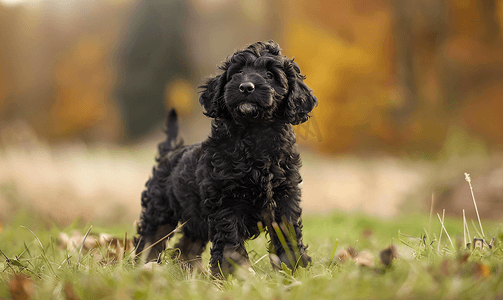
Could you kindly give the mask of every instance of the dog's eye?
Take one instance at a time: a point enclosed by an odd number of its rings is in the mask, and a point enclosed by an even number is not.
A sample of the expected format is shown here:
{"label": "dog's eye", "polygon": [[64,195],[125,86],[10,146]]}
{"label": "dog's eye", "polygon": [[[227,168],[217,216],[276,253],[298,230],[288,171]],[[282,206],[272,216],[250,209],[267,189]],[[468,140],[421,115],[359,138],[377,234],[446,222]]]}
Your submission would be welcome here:
{"label": "dog's eye", "polygon": [[274,77],[273,73],[272,73],[268,71],[266,74],[267,78],[269,79],[273,79]]}

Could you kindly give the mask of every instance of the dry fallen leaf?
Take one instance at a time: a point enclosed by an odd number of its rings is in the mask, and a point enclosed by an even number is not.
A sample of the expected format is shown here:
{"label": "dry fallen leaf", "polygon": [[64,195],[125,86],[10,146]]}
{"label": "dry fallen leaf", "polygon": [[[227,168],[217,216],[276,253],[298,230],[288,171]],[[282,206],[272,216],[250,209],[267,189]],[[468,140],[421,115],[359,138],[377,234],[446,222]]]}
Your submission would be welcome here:
{"label": "dry fallen leaf", "polygon": [[337,256],[340,262],[343,263],[349,258],[350,258],[358,265],[370,267],[374,265],[373,257],[371,253],[366,251],[364,251],[357,253],[355,249],[351,247],[348,247],[348,248],[341,250]]}
{"label": "dry fallen leaf", "polygon": [[[133,240],[128,240],[126,234],[124,238],[118,238],[105,233],[103,233],[98,236],[90,234],[86,236],[77,231],[74,231],[71,237],[64,233],[60,233],[58,240],[58,247],[61,249],[68,249],[69,252],[82,248],[82,253],[87,253],[92,251],[92,255],[96,261],[103,265],[114,264],[123,259],[126,252],[132,250],[134,247]],[[98,250],[99,247],[102,250],[96,251],[91,250]]]}
{"label": "dry fallen leaf", "polygon": [[453,266],[453,261],[452,261],[448,259],[444,259],[441,263],[440,267],[440,271],[441,273],[444,277],[448,277],[452,275],[454,272],[455,266]]}
{"label": "dry fallen leaf", "polygon": [[488,278],[491,274],[491,272],[489,266],[481,263],[477,263],[474,265],[473,272],[476,278]]}
{"label": "dry fallen leaf", "polygon": [[460,264],[464,264],[467,263],[469,256],[470,258],[471,253],[469,252],[463,252],[465,253],[461,253],[463,254],[459,256],[459,260],[458,258]]}
{"label": "dry fallen leaf", "polygon": [[357,265],[363,266],[370,267],[374,266],[374,261],[373,257],[371,253],[366,251],[361,251],[363,252],[358,253],[353,259]]}
{"label": "dry fallen leaf", "polygon": [[74,231],[70,237],[65,233],[60,233],[58,239],[58,246],[61,250],[66,248],[70,252],[77,248],[78,250],[83,244],[82,250],[86,252],[97,247],[96,241],[97,237],[93,235],[89,235],[84,239],[84,235],[77,231]]}
{"label": "dry fallen leaf", "polygon": [[363,230],[362,234],[364,238],[369,239],[373,234],[373,232],[371,228],[367,228]]}
{"label": "dry fallen leaf", "polygon": [[115,265],[119,260],[119,258],[117,254],[111,251],[107,251],[105,255],[103,256],[99,254],[97,254],[95,255],[95,259],[97,262],[98,260],[100,264],[104,266],[109,265]]}
{"label": "dry fallen leaf", "polygon": [[63,291],[67,300],[80,300],[80,297],[76,294],[72,284],[68,282],[66,283],[65,283]]}
{"label": "dry fallen leaf", "polygon": [[11,295],[14,300],[21,300],[30,299],[34,289],[34,285],[31,277],[28,276],[21,273],[17,273],[9,282],[9,291]]}
{"label": "dry fallen leaf", "polygon": [[127,234],[122,238],[115,237],[108,234],[101,233],[99,239],[99,244],[103,247],[108,247],[117,249],[121,248],[124,252],[134,249],[134,245],[133,240],[127,238]]}
{"label": "dry fallen leaf", "polygon": [[390,246],[382,250],[379,255],[381,260],[381,263],[387,266],[391,265],[392,261],[398,257],[398,254],[395,246],[394,245],[390,245]]}
{"label": "dry fallen leaf", "polygon": [[337,256],[340,262],[344,263],[348,258],[350,258],[352,259],[356,254],[355,248],[349,247],[345,249],[343,249],[339,252]]}

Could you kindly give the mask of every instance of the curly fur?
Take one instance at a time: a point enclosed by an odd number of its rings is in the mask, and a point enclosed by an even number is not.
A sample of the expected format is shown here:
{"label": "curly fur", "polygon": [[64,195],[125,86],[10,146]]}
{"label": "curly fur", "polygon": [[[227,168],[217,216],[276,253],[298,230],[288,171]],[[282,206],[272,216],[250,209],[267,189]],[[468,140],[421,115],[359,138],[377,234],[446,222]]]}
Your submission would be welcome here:
{"label": "curly fur", "polygon": [[[298,66],[293,60],[281,55],[279,46],[273,41],[255,43],[229,57],[220,68],[224,72],[208,80],[202,87],[200,102],[207,116],[213,119],[211,131],[208,139],[199,144],[185,146],[177,142],[177,117],[175,111],[170,111],[167,122],[167,140],[159,145],[157,163],[142,195],[142,211],[138,227],[137,254],[146,246],[154,243],[176,228],[177,224],[186,222],[182,229],[183,236],[175,247],[181,250],[181,258],[193,265],[200,263],[200,257],[208,242],[212,241],[210,267],[213,273],[226,275],[232,272],[235,265],[247,265],[248,257],[245,247],[245,241],[260,235],[260,224],[264,225],[270,237],[269,252],[273,267],[281,269],[281,261],[291,268],[307,265],[311,260],[302,241],[300,174],[301,161],[295,145],[295,136],[292,126],[306,121],[317,100],[304,82]],[[147,259],[156,259],[165,246],[163,242],[152,247]],[[282,235],[287,243],[282,245]]]}

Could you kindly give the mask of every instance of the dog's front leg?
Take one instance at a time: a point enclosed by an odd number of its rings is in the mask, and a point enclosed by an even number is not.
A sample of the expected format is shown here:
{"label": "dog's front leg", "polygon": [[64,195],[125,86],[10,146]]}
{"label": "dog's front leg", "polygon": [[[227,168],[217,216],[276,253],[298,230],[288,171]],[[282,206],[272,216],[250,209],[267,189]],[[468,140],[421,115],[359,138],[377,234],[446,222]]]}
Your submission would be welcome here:
{"label": "dog's front leg", "polygon": [[216,213],[209,217],[210,239],[212,243],[211,252],[210,267],[212,274],[218,277],[225,277],[233,273],[236,267],[243,267],[248,268],[249,264],[248,255],[244,245],[246,229],[242,223],[242,219],[237,216],[229,209]]}
{"label": "dog's front leg", "polygon": [[289,199],[291,201],[280,202],[273,212],[272,208],[265,218],[268,231],[271,238],[271,242],[269,248],[271,263],[274,269],[281,269],[281,263],[285,263],[292,270],[299,266],[306,267],[311,261],[311,257],[308,256],[306,252],[307,247],[303,245],[301,210],[297,194]]}
{"label": "dog's front leg", "polygon": [[303,245],[302,236],[302,227],[301,220],[292,223],[287,221],[284,216],[280,222],[273,222],[268,228],[271,238],[271,243],[269,247],[271,265],[276,269],[282,269],[281,263],[285,263],[287,267],[293,270],[297,267],[306,267],[311,262],[311,258],[307,255],[306,250],[307,247]]}

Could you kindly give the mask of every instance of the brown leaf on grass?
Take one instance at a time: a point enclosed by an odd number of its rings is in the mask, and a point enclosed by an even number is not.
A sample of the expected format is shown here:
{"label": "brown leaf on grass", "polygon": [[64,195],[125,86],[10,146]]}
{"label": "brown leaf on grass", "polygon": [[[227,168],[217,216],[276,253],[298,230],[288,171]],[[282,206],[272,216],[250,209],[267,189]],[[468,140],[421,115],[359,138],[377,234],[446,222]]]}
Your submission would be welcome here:
{"label": "brown leaf on grass", "polygon": [[491,272],[489,266],[481,263],[476,263],[473,268],[473,272],[475,277],[478,278],[488,278],[491,274]]}
{"label": "brown leaf on grass", "polygon": [[103,233],[98,236],[90,234],[86,237],[79,232],[75,230],[70,237],[65,233],[60,233],[58,240],[58,247],[62,249],[67,248],[70,252],[76,248],[80,248],[84,242],[83,250],[88,251],[96,248],[99,246],[114,249],[123,248],[126,241],[125,250],[126,252],[134,248],[132,240],[127,240],[127,238],[118,238],[113,236],[109,234]]}
{"label": "brown leaf on grass", "polygon": [[68,282],[66,283],[65,284],[63,290],[65,297],[68,300],[80,300],[80,297],[76,294],[72,284]]}
{"label": "brown leaf on grass", "polygon": [[[71,237],[64,233],[60,233],[58,240],[58,247],[61,249],[68,249],[69,252],[82,248],[82,253],[91,253],[95,260],[104,266],[107,265],[114,264],[123,259],[126,252],[132,250],[134,247],[132,240],[128,240],[126,235],[124,238],[118,238],[108,234],[103,233],[98,236],[89,234],[87,237],[83,235],[78,231],[74,231]],[[99,247],[101,251],[98,250]]]}
{"label": "brown leaf on grass", "polygon": [[337,256],[340,262],[344,263],[348,258],[349,258],[353,259],[354,256],[356,256],[356,252],[354,248],[350,247],[345,248],[347,249],[343,249],[339,252]]}
{"label": "brown leaf on grass", "polygon": [[95,254],[94,257],[95,261],[98,261],[102,266],[113,265],[114,265],[119,261],[118,256],[117,254],[110,251],[108,251],[103,255],[99,254]]}
{"label": "brown leaf on grass", "polygon": [[373,257],[371,253],[366,251],[364,251],[357,253],[355,249],[351,247],[347,247],[346,249],[341,250],[337,256],[340,262],[343,263],[349,258],[355,262],[358,265],[370,267],[374,265]]}
{"label": "brown leaf on grass", "polygon": [[109,247],[115,249],[122,249],[124,252],[132,250],[134,246],[133,240],[127,239],[127,236],[123,237],[125,238],[120,238],[112,236],[108,234],[102,233],[99,238],[99,244],[103,247]]}
{"label": "brown leaf on grass", "polygon": [[338,260],[342,263],[344,263],[347,259],[351,257],[349,253],[346,249],[344,249],[340,251],[337,256]]}
{"label": "brown leaf on grass", "polygon": [[471,254],[470,252],[465,252],[461,254],[458,259],[460,264],[464,264],[467,263],[469,258]]}
{"label": "brown leaf on grass", "polygon": [[382,264],[386,265],[387,266],[391,265],[392,261],[398,257],[398,254],[395,246],[394,245],[390,245],[390,246],[386,248],[381,251],[379,256]]}
{"label": "brown leaf on grass", "polygon": [[117,262],[122,260],[128,251],[134,250],[134,245],[133,240],[127,238],[126,234],[123,239],[118,238],[107,234],[100,234],[99,243],[103,248],[107,249],[106,259],[100,263],[110,264],[114,264]]}
{"label": "brown leaf on grass", "polygon": [[374,261],[373,257],[371,253],[367,251],[363,251],[359,253],[353,258],[353,259],[357,265],[368,267],[370,267],[374,266]]}
{"label": "brown leaf on grass", "polygon": [[371,228],[365,228],[362,232],[363,237],[367,239],[369,239],[373,234],[373,232]]}
{"label": "brown leaf on grass", "polygon": [[454,276],[458,276],[460,271],[459,264],[455,263],[457,261],[447,258],[441,261],[440,265],[433,264],[429,264],[427,268],[430,273],[437,283],[441,284],[446,281],[446,279],[452,278]]}
{"label": "brown leaf on grass", "polygon": [[451,276],[454,272],[456,268],[456,266],[454,266],[452,261],[448,259],[444,259],[441,263],[440,270],[441,274],[445,277],[447,277]]}
{"label": "brown leaf on grass", "polygon": [[21,273],[17,273],[8,283],[9,287],[9,291],[11,295],[14,300],[21,300],[30,299],[33,293],[34,285],[31,277],[28,276]]}
{"label": "brown leaf on grass", "polygon": [[58,247],[61,249],[66,249],[70,252],[77,248],[78,250],[82,245],[82,250],[86,252],[92,249],[97,248],[97,242],[96,244],[97,237],[93,235],[89,235],[86,237],[79,232],[75,230],[70,237],[65,233],[60,233],[58,239]]}

